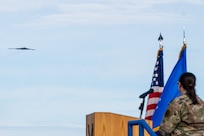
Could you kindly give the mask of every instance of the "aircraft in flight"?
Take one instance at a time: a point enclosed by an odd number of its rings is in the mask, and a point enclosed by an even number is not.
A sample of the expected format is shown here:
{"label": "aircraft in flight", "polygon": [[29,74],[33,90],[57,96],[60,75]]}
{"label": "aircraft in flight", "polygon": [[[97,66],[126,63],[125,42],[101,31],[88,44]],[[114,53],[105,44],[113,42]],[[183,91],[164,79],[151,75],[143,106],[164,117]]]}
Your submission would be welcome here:
{"label": "aircraft in flight", "polygon": [[9,49],[22,50],[36,50],[34,49],[25,47],[21,47],[19,48],[9,48]]}

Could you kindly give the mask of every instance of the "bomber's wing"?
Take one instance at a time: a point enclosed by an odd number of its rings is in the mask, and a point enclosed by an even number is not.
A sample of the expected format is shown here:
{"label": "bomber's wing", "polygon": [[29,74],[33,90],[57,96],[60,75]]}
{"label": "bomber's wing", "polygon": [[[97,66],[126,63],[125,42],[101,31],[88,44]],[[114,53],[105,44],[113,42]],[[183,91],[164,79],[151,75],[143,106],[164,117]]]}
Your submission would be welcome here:
{"label": "bomber's wing", "polygon": [[35,49],[24,47],[20,47],[22,48],[9,48],[9,49],[22,50],[35,50]]}

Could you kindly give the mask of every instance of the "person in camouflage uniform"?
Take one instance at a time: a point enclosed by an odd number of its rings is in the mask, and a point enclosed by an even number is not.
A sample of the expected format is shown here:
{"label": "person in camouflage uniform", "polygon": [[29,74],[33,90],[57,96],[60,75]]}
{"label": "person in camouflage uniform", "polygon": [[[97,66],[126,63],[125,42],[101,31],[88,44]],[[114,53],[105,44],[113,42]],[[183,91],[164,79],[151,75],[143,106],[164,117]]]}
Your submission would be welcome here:
{"label": "person in camouflage uniform", "polygon": [[169,105],[167,110],[166,111],[159,129],[158,136],[204,136],[204,102],[197,96],[195,91],[196,79],[195,75],[189,72],[186,72],[181,75],[179,79],[178,86],[179,89],[181,93],[181,95],[173,100]]}

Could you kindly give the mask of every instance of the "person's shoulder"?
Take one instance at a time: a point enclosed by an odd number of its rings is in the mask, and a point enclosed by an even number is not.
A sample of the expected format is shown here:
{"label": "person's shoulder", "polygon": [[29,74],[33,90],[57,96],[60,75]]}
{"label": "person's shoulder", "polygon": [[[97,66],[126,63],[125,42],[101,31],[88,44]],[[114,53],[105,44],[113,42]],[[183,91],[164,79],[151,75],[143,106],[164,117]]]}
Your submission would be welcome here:
{"label": "person's shoulder", "polygon": [[197,99],[200,101],[202,101],[204,100],[197,95]]}
{"label": "person's shoulder", "polygon": [[204,104],[204,102],[198,95],[197,97],[198,103],[200,104]]}
{"label": "person's shoulder", "polygon": [[189,97],[186,95],[181,95],[177,97],[171,102],[174,103],[180,104],[185,102],[189,100]]}

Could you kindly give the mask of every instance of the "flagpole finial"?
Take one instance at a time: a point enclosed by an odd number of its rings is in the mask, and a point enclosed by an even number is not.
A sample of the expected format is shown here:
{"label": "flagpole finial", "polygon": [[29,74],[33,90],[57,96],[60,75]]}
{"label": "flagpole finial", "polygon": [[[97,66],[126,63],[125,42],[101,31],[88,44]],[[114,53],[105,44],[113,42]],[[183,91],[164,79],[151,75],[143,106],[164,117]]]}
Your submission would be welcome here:
{"label": "flagpole finial", "polygon": [[185,33],[185,27],[183,27],[183,44],[186,44]]}
{"label": "flagpole finial", "polygon": [[160,35],[158,39],[159,43],[159,47],[162,48],[163,48],[162,44],[163,38],[160,32]]}

